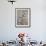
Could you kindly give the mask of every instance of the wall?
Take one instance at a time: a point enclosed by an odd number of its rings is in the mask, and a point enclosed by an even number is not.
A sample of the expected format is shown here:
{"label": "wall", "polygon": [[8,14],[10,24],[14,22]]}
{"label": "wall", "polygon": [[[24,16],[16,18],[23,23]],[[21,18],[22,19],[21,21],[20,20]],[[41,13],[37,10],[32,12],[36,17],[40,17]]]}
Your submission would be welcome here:
{"label": "wall", "polygon": [[[12,5],[11,3],[6,0],[0,0],[0,41],[5,40],[5,41],[8,40],[12,40],[10,39],[15,40],[16,38],[18,33],[21,32],[29,33],[30,34],[32,39],[35,40],[39,41],[42,40],[44,40],[42,41],[46,40],[46,35],[45,37],[46,33],[46,8],[45,4],[46,6],[46,1],[44,0],[17,0],[17,2]],[[15,8],[31,8],[31,27],[29,28],[16,28],[15,25]]]}

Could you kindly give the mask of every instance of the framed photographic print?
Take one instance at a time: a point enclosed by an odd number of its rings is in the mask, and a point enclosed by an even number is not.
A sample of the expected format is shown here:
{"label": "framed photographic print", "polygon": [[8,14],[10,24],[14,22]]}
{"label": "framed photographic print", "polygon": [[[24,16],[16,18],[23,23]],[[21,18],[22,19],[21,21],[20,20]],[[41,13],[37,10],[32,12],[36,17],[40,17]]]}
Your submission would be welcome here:
{"label": "framed photographic print", "polygon": [[29,8],[16,8],[15,11],[15,26],[19,28],[21,27],[22,28],[26,28],[31,26],[31,9]]}

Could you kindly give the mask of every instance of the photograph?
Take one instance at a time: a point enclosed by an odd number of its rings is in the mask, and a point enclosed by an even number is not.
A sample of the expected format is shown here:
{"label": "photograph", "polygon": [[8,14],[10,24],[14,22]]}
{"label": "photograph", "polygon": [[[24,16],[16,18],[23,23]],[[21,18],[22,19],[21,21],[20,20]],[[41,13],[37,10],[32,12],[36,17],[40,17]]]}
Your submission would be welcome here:
{"label": "photograph", "polygon": [[15,11],[16,15],[15,16],[15,26],[18,27],[25,27],[23,28],[27,27],[30,27],[31,25],[30,26],[31,22],[31,9],[29,8],[16,8]]}
{"label": "photograph", "polygon": [[46,0],[0,0],[0,46],[46,46]]}

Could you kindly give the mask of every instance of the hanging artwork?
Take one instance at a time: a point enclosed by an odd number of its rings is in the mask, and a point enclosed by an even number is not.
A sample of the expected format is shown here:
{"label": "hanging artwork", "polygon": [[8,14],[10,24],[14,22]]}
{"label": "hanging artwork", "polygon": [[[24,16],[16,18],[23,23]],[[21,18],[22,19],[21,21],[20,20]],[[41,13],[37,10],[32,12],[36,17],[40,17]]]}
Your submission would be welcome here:
{"label": "hanging artwork", "polygon": [[26,28],[31,26],[31,9],[29,8],[16,8],[15,11],[15,26],[19,28],[22,27],[22,28]]}

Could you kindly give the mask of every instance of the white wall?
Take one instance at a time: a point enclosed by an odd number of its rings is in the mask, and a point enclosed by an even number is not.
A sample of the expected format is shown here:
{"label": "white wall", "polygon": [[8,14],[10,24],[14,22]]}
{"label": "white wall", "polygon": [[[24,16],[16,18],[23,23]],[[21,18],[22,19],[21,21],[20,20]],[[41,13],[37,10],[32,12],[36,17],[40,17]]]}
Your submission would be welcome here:
{"label": "white wall", "polygon": [[[20,32],[24,32],[29,33],[31,34],[31,38],[34,40],[40,41],[41,40],[46,40],[46,1],[44,0],[17,0],[16,4],[15,2],[13,6],[11,3],[7,2],[7,0],[0,0],[0,40],[12,40],[10,39],[15,40],[15,38],[16,38],[18,33]],[[31,27],[29,28],[16,28],[15,25],[15,8],[31,8]]]}

